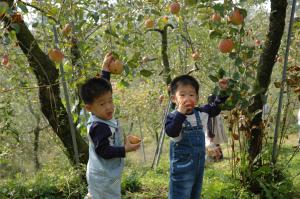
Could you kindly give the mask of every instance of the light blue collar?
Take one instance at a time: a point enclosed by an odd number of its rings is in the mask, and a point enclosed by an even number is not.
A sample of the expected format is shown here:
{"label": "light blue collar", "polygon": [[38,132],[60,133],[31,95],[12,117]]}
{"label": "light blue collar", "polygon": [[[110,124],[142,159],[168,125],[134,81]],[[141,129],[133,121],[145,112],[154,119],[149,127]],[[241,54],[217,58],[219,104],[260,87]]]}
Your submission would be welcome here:
{"label": "light blue collar", "polygon": [[94,115],[91,115],[88,121],[88,125],[94,122],[99,122],[104,123],[114,128],[118,128],[118,124],[116,120],[117,119],[112,118],[111,120],[103,120]]}

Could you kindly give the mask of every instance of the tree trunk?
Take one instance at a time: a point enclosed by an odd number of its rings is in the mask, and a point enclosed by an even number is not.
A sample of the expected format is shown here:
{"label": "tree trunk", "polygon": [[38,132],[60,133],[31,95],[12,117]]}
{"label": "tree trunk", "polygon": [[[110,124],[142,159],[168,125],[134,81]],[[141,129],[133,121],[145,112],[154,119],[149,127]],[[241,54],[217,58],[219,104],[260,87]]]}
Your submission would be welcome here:
{"label": "tree trunk", "polygon": [[[70,125],[68,121],[68,116],[65,108],[63,105],[60,95],[59,72],[56,68],[55,63],[51,61],[47,55],[40,48],[37,42],[32,34],[28,28],[23,21],[18,24],[20,29],[16,34],[20,47],[27,58],[30,66],[36,76],[39,88],[39,97],[40,101],[41,109],[48,121],[53,130],[60,139],[66,149],[65,153],[68,157],[73,165],[75,165],[75,160],[72,139],[70,131]],[[86,164],[88,159],[88,146],[81,136],[79,131],[76,131],[76,138],[78,147],[79,155],[79,159],[80,163]],[[12,5],[13,1],[9,0],[9,4]],[[8,25],[9,23],[8,19],[6,19]]]}
{"label": "tree trunk", "polygon": [[[264,105],[266,101],[266,95],[271,78],[273,68],[276,61],[276,57],[279,49],[282,36],[284,32],[286,12],[287,0],[271,0],[271,6],[270,21],[268,33],[266,39],[265,46],[262,53],[258,64],[257,71],[256,81],[254,87],[254,91],[257,91],[253,99],[253,103],[248,108],[249,112],[253,113],[254,115],[251,122],[251,136],[249,142],[249,163],[250,173],[256,170],[257,166],[260,167],[261,163],[261,159],[256,157],[258,156],[262,149],[263,132],[262,117],[263,104]],[[250,184],[250,190],[254,193],[261,193],[261,188],[258,182],[250,177],[248,180]]]}
{"label": "tree trunk", "polygon": [[256,114],[252,120],[251,129],[251,134],[249,152],[250,164],[252,164],[254,160],[261,151],[263,133],[262,128],[262,109],[265,102],[266,97],[265,95],[267,91],[269,86],[272,73],[273,67],[276,61],[276,57],[279,49],[282,36],[284,32],[286,12],[287,0],[271,0],[271,6],[270,21],[269,28],[264,48],[259,61],[257,69],[257,74],[255,83],[254,88],[257,92],[255,96],[253,102],[249,108],[249,111]]}

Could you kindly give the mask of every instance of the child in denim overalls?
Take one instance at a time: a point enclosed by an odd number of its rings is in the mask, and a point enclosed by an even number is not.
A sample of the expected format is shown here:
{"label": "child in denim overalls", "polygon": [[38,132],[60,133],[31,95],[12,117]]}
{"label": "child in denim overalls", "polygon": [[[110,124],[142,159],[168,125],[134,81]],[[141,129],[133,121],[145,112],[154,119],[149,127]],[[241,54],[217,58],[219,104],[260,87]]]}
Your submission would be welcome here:
{"label": "child in denim overalls", "polygon": [[131,144],[128,140],[128,136],[125,140],[125,146],[122,146],[121,135],[120,129],[117,120],[113,118],[114,106],[112,96],[112,88],[109,81],[110,77],[109,65],[113,59],[112,55],[110,53],[105,56],[103,64],[102,78],[94,78],[90,79],[83,84],[81,88],[81,96],[85,104],[87,110],[92,113],[88,121],[87,130],[88,128],[89,152],[89,159],[87,167],[88,198],[97,199],[121,199],[121,175],[123,168],[123,160],[126,152],[134,151],[139,148],[140,144]]}
{"label": "child in denim overalls", "polygon": [[[177,76],[171,83],[170,86],[171,101],[176,104],[176,110],[170,113],[167,117],[165,125],[166,134],[171,137],[170,150],[170,182],[169,199],[196,199],[200,198],[202,186],[205,160],[205,134],[203,130],[203,125],[206,125],[208,117],[212,117],[219,114],[220,110],[217,105],[224,102],[227,97],[217,98],[215,103],[205,105],[201,107],[194,107],[198,100],[199,85],[196,79],[188,75]],[[225,90],[227,87],[227,81],[219,83],[221,90]]]}

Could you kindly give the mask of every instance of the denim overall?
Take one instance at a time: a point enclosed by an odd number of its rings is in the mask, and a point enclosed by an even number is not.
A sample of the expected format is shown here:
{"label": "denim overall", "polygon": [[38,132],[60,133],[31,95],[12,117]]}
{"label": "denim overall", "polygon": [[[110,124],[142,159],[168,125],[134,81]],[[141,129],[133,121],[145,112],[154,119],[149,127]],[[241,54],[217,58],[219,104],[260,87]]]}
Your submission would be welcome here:
{"label": "denim overall", "polygon": [[181,132],[181,140],[176,142],[172,140],[170,144],[170,184],[169,199],[199,199],[201,196],[201,192],[203,179],[205,159],[205,136],[201,122],[200,116],[200,112],[193,110],[196,117],[197,125],[192,127],[190,123],[186,119],[183,124],[183,128]]}
{"label": "denim overall", "polygon": [[92,124],[96,122],[106,123],[110,128],[112,132],[112,136],[109,138],[112,146],[122,146],[121,134],[120,129],[118,125],[118,122],[114,119],[108,121],[102,120],[93,115],[89,118],[88,125],[89,153],[89,159],[87,167],[87,174],[88,190],[93,199],[121,199],[121,175],[124,165],[123,158],[119,158],[105,159],[101,157],[95,152],[95,148],[92,140],[89,135],[89,130]]}

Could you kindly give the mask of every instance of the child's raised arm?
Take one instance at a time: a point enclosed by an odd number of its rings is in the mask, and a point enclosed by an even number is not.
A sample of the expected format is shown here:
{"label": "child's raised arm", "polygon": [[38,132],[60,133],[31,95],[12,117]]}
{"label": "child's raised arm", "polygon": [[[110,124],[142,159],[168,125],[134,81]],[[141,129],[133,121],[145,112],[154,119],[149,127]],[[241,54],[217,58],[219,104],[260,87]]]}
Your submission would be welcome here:
{"label": "child's raised arm", "polygon": [[109,81],[110,81],[110,73],[109,66],[110,64],[113,60],[114,59],[112,53],[110,52],[111,53],[107,53],[104,58],[102,65],[102,72],[101,77]]}

